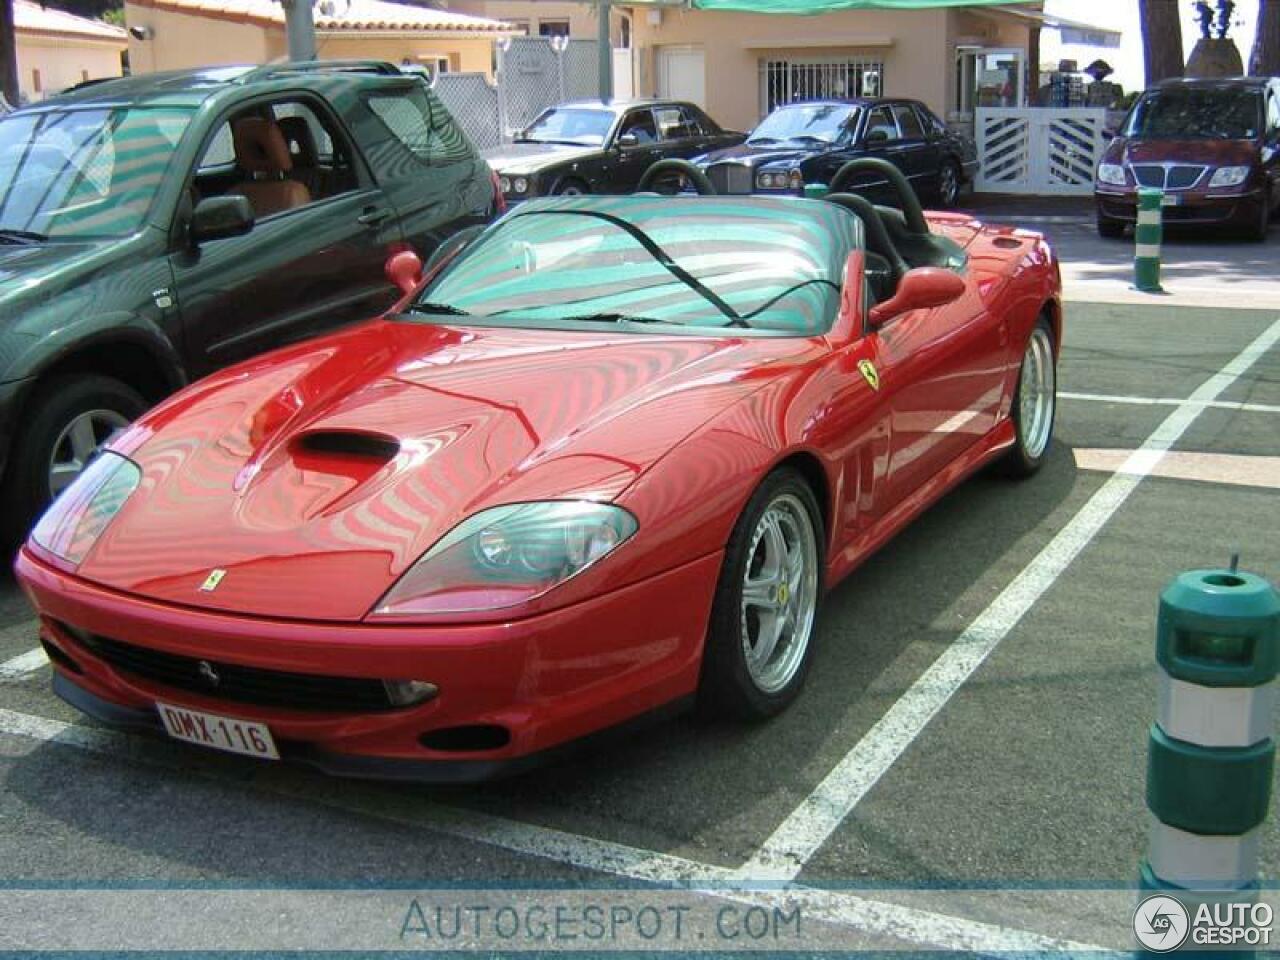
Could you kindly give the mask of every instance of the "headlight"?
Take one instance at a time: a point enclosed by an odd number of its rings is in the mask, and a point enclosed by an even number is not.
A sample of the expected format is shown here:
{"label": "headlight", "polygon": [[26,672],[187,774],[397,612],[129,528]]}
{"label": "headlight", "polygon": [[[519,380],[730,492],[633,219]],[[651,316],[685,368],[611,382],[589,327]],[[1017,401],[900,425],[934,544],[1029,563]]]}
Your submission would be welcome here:
{"label": "headlight", "polygon": [[1098,168],[1097,175],[1098,182],[1123,186],[1126,182],[1125,170],[1121,164],[1101,163]]}
{"label": "headlight", "polygon": [[517,177],[512,182],[513,192],[517,194],[524,194],[528,191],[529,185],[529,180],[525,177]]}
{"label": "headlight", "polygon": [[573,577],[612,552],[636,532],[637,522],[630,513],[612,505],[581,501],[554,501],[506,505],[485,510],[461,523],[440,540],[409,569],[375,607],[373,617],[404,617],[501,609],[532,600]]}
{"label": "headlight", "polygon": [[761,189],[774,189],[776,185],[774,174],[765,172],[758,175],[757,180],[757,186]]}
{"label": "headlight", "polygon": [[804,180],[802,172],[798,169],[794,169],[789,172],[787,180],[787,186],[791,189],[798,192],[802,191],[804,186]]}
{"label": "headlight", "polygon": [[110,451],[103,451],[59,496],[43,515],[31,533],[32,540],[46,551],[75,566],[80,563],[141,481],[141,469],[131,461]]}
{"label": "headlight", "polygon": [[1244,182],[1249,177],[1250,167],[1246,166],[1228,166],[1218,168],[1211,179],[1209,184],[1210,188],[1236,186]]}
{"label": "headlight", "polygon": [[499,176],[499,182],[500,188],[503,194],[507,194],[511,192],[512,186],[511,180],[506,176]]}

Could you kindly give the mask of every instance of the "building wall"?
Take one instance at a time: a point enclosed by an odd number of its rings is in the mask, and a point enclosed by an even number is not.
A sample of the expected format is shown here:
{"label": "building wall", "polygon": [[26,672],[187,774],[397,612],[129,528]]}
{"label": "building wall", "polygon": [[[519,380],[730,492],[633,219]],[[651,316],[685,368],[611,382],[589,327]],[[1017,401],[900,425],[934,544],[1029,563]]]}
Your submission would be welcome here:
{"label": "building wall", "polygon": [[129,33],[129,61],[132,73],[144,73],[209,65],[266,63],[270,58],[266,29],[259,26],[144,7],[125,2],[125,17],[128,28],[141,27],[149,28],[153,35],[142,42]]}
{"label": "building wall", "polygon": [[[539,24],[545,21],[569,21],[570,37],[592,39],[598,35],[598,21],[595,7],[591,4],[556,0],[449,0],[444,4],[450,11],[508,21],[514,20],[528,23],[531,36],[539,36]],[[614,7],[611,18],[611,33],[613,45],[618,46],[621,42],[621,20],[628,14],[618,7]]]}
{"label": "building wall", "polygon": [[[121,76],[123,43],[115,43],[40,36],[19,33],[16,38],[16,55],[20,93],[27,101],[38,101],[86,79]],[[36,89],[35,74],[38,70],[40,91]]]}
{"label": "building wall", "polygon": [[863,10],[816,16],[775,16],[665,8],[655,25],[646,10],[637,9],[633,24],[637,53],[637,92],[641,95],[656,94],[656,49],[664,45],[696,45],[704,49],[706,72],[706,105],[710,114],[724,126],[748,130],[761,119],[760,64],[763,59],[842,57],[883,60],[885,95],[918,98],[940,114],[946,105],[953,59],[948,48],[949,18],[946,9],[908,11]]}
{"label": "building wall", "polygon": [[[385,60],[399,65],[407,58],[413,64],[422,64],[437,57],[448,57],[451,72],[480,72],[492,77],[494,41],[488,38],[460,39],[449,38],[379,37],[360,38],[330,37],[321,34],[318,38],[318,55],[323,58],[349,58]],[[284,55],[285,43],[284,32],[279,31],[280,54]]]}

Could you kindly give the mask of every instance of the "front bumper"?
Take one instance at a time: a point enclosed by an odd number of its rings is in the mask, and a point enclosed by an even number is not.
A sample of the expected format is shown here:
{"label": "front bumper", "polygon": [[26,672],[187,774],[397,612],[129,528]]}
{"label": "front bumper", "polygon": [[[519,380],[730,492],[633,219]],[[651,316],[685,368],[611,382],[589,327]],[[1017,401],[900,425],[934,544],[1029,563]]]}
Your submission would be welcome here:
{"label": "front bumper", "polygon": [[[156,701],[267,724],[283,757],[346,776],[443,782],[475,781],[515,772],[585,736],[612,728],[681,702],[696,691],[702,647],[721,559],[716,553],[621,590],[533,618],[504,622],[433,627],[267,620],[165,605],[116,592],[55,570],[24,550],[16,563],[16,573],[39,612],[42,643],[52,646],[57,694],[93,717],[123,726],[160,731]],[[439,696],[418,706],[367,713],[300,710],[231,701],[208,692],[170,686],[111,665],[77,638],[81,632],[168,654],[266,670],[338,677],[429,680],[440,687]],[[500,727],[510,734],[505,745],[485,750],[428,748],[421,736],[470,726]]]}
{"label": "front bumper", "polygon": [[[1259,213],[1258,206],[1265,202],[1262,190],[1252,190],[1236,193],[1211,193],[1202,190],[1176,192],[1165,195],[1178,198],[1176,204],[1162,207],[1162,220],[1166,225],[1189,224],[1235,226],[1247,226],[1255,223]],[[1094,193],[1099,215],[1114,220],[1135,223],[1137,218],[1137,196],[1135,190],[1126,188],[1108,189],[1096,188]]]}

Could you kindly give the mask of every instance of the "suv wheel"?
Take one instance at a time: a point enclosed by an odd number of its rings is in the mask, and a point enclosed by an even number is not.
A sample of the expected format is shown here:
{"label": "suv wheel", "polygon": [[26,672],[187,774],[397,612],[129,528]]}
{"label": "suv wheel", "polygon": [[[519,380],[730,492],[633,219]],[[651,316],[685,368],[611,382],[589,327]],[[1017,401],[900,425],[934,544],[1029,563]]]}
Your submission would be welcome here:
{"label": "suv wheel", "polygon": [[1123,236],[1125,227],[1124,221],[1114,219],[1106,216],[1099,210],[1097,214],[1097,231],[1100,236],[1106,238],[1119,238]]}
{"label": "suv wheel", "polygon": [[21,539],[51,500],[71,483],[111,436],[146,410],[147,402],[126,384],[106,376],[88,375],[54,379],[40,386],[25,406],[32,414],[15,441],[3,489],[6,514],[4,538],[11,543]]}

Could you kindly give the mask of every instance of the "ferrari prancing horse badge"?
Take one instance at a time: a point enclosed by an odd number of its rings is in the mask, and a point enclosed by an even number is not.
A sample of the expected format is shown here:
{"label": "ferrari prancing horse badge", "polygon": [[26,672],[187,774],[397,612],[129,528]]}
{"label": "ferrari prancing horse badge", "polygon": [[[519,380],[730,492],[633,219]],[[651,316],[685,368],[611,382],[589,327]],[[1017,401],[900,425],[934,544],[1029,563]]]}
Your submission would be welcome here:
{"label": "ferrari prancing horse badge", "polygon": [[858,367],[864,378],[873,390],[878,390],[880,385],[879,376],[875,366],[871,360],[865,359],[858,362]]}

